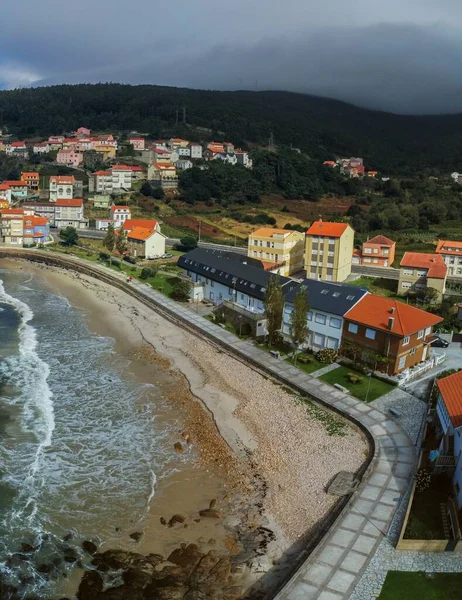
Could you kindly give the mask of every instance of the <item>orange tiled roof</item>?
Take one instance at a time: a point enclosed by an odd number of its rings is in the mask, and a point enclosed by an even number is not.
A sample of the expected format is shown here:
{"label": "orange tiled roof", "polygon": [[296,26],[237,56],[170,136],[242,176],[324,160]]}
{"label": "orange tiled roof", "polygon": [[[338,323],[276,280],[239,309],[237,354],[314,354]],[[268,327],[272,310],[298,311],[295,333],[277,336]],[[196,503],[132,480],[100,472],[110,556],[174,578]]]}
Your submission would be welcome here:
{"label": "orange tiled roof", "polygon": [[157,221],[153,220],[143,219],[128,219],[124,221],[123,227],[125,231],[130,231],[136,228],[155,229],[157,225]]}
{"label": "orange tiled roof", "polygon": [[9,208],[7,209],[2,209],[1,214],[4,215],[24,215],[24,210],[20,208]]}
{"label": "orange tiled roof", "polygon": [[439,254],[443,254],[462,255],[462,241],[451,241],[439,240],[435,252]]}
{"label": "orange tiled roof", "polygon": [[100,176],[109,176],[112,174],[108,171],[100,170],[101,171],[94,172],[93,175]]}
{"label": "orange tiled roof", "polygon": [[395,244],[396,242],[385,236],[381,235],[378,235],[364,242],[364,244],[370,244],[368,243],[375,244],[391,246]]}
{"label": "orange tiled roof", "polygon": [[146,228],[138,227],[131,231],[127,234],[127,238],[132,239],[143,241],[144,241],[149,238],[149,237],[155,233],[155,230],[148,228]]}
{"label": "orange tiled roof", "polygon": [[447,271],[447,267],[441,255],[437,254],[410,252],[405,252],[400,264],[400,267],[420,268],[428,269],[427,276],[432,278],[443,279],[446,277]]}
{"label": "orange tiled roof", "polygon": [[118,210],[130,210],[130,207],[128,206],[116,205],[112,205],[111,207],[111,211],[114,212]]}
{"label": "orange tiled roof", "polygon": [[[441,317],[390,298],[382,297],[371,294],[367,294],[352,308],[345,314],[345,318],[375,329],[388,331],[401,337],[407,336],[434,325],[443,321]],[[390,316],[394,318],[394,324],[391,331],[388,326]]]}
{"label": "orange tiled roof", "polygon": [[158,161],[153,163],[154,166],[161,170],[168,170],[172,169],[175,170],[175,168],[174,164],[168,161]]}
{"label": "orange tiled roof", "polygon": [[339,223],[320,221],[315,221],[310,227],[307,231],[307,235],[323,236],[334,237],[340,237],[346,230],[350,226],[346,223]]}
{"label": "orange tiled roof", "polygon": [[260,228],[250,234],[251,237],[272,237],[274,233],[275,234],[287,234],[292,233],[292,230],[285,229],[271,228]]}
{"label": "orange tiled roof", "polygon": [[74,184],[75,180],[74,176],[70,175],[58,175],[54,176],[50,176],[49,181],[53,181],[57,183],[58,184]]}
{"label": "orange tiled roof", "polygon": [[122,171],[125,170],[131,170],[131,167],[130,167],[126,165],[112,165],[111,169],[114,170]]}
{"label": "orange tiled roof", "polygon": [[56,201],[55,205],[57,206],[68,207],[81,207],[83,204],[83,199],[76,199],[78,198],[70,199],[62,199],[58,198]]}
{"label": "orange tiled roof", "polygon": [[439,380],[437,380],[437,385],[443,399],[452,423],[455,428],[462,426],[462,370]]}
{"label": "orange tiled roof", "polygon": [[3,182],[4,185],[8,185],[10,187],[23,187],[26,185],[24,181],[19,181],[7,180]]}
{"label": "orange tiled roof", "polygon": [[20,174],[24,177],[32,178],[39,178],[39,173],[37,172],[23,172]]}

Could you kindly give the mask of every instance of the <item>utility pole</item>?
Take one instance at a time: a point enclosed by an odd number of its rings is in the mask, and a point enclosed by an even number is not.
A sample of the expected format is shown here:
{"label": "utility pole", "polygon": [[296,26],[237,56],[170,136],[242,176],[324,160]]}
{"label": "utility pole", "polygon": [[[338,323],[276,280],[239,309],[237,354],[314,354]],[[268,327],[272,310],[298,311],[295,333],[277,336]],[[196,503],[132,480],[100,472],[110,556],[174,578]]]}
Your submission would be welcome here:
{"label": "utility pole", "polygon": [[186,108],[187,107],[183,106],[183,124],[186,124]]}
{"label": "utility pole", "polygon": [[198,241],[200,244],[201,238],[201,221],[199,218],[198,223],[199,223],[198,232]]}
{"label": "utility pole", "polygon": [[176,117],[175,122],[176,126],[178,126],[179,112],[177,107],[176,112]]}

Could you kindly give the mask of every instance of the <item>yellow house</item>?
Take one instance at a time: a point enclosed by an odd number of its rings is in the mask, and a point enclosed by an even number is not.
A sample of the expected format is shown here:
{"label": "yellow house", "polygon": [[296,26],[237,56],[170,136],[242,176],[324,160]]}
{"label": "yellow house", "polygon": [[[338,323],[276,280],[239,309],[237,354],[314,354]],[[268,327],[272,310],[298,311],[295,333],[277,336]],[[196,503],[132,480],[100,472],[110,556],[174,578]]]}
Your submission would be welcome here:
{"label": "yellow house", "polygon": [[106,161],[116,157],[116,150],[115,146],[102,144],[94,147],[94,151],[101,155],[103,161]]}
{"label": "yellow house", "polygon": [[405,252],[401,261],[398,286],[398,295],[406,295],[427,288],[434,288],[438,293],[436,301],[441,302],[446,289],[447,267],[441,255],[437,254],[410,252]]}
{"label": "yellow house", "polygon": [[0,215],[0,244],[11,246],[23,246],[23,227],[24,211],[21,209],[3,209]]}
{"label": "yellow house", "polygon": [[264,261],[274,263],[281,266],[278,271],[282,276],[287,276],[300,271],[303,269],[303,260],[305,241],[305,234],[297,231],[283,229],[267,228],[261,228],[250,234],[248,242],[248,256],[254,258]]}
{"label": "yellow house", "polygon": [[320,220],[314,222],[306,232],[305,255],[305,268],[307,278],[318,279],[335,282],[342,282],[350,275],[354,245],[354,230],[348,223],[325,222]]}

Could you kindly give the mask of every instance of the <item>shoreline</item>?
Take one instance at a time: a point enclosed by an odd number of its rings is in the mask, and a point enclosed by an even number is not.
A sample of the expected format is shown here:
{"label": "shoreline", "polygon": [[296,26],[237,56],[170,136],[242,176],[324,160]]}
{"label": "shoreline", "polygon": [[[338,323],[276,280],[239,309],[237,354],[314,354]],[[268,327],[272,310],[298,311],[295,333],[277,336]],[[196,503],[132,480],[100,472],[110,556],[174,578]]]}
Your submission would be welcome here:
{"label": "shoreline", "polygon": [[[267,572],[289,547],[312,530],[337,501],[324,493],[325,484],[340,470],[358,471],[362,463],[367,445],[361,434],[348,423],[346,437],[328,436],[324,427],[292,393],[231,356],[173,324],[142,304],[118,290],[87,276],[55,267],[20,262],[30,271],[37,269],[55,288],[79,307],[79,301],[92,308],[87,320],[93,332],[114,336],[118,351],[126,351],[128,345],[137,348],[131,358],[138,364],[162,366],[168,375],[170,389],[167,396],[172,405],[187,413],[186,429],[199,453],[200,464],[213,469],[214,475],[228,482],[228,492],[240,497],[240,523],[250,530],[259,524],[274,531],[276,539],[268,545],[265,556],[259,558],[256,570],[261,574]],[[201,426],[208,421],[208,431],[200,431]],[[249,585],[257,578],[255,573],[248,580]],[[213,455],[221,444],[220,457]]]}

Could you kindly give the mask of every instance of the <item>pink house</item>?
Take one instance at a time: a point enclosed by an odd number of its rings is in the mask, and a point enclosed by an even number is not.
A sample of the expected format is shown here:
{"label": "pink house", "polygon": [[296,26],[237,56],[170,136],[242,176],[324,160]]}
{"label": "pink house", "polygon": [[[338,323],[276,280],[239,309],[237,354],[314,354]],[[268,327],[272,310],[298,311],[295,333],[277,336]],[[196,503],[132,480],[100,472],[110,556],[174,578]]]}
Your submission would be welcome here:
{"label": "pink house", "polygon": [[69,166],[76,167],[80,166],[83,162],[83,157],[82,153],[75,150],[71,148],[67,149],[64,148],[58,151],[57,158],[57,163],[60,164]]}
{"label": "pink house", "polygon": [[141,151],[145,149],[145,139],[142,137],[130,137],[129,139],[129,143],[133,145],[135,151],[136,150]]}
{"label": "pink house", "polygon": [[80,127],[76,130],[75,135],[78,137],[89,137],[91,134],[91,130],[85,127]]}

